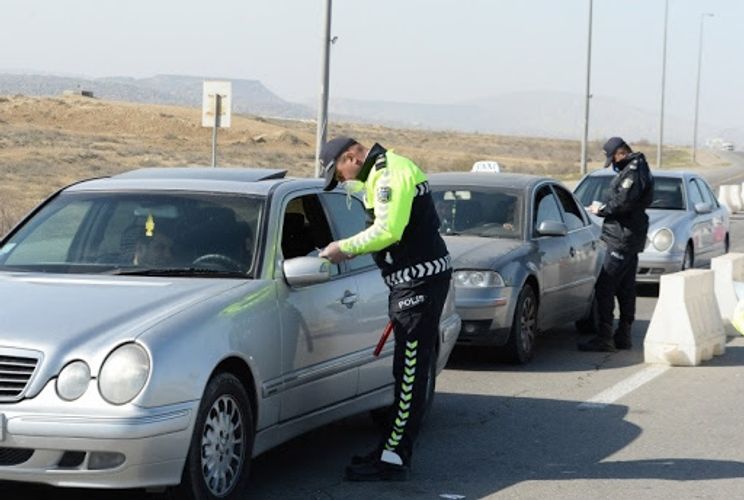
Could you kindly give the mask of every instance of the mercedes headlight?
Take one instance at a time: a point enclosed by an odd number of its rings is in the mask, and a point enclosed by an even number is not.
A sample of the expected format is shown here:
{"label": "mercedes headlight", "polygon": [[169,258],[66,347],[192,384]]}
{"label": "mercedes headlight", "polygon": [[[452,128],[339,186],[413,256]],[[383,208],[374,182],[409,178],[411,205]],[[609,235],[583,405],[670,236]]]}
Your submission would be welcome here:
{"label": "mercedes headlight", "polygon": [[476,288],[497,287],[501,287],[505,286],[504,280],[497,272],[491,271],[478,271],[471,270],[467,271],[455,271],[453,275],[455,287]]}
{"label": "mercedes headlight", "polygon": [[668,251],[672,246],[674,242],[674,236],[671,230],[666,228],[662,228],[654,234],[652,241],[653,246],[657,251],[662,252]]}
{"label": "mercedes headlight", "polygon": [[137,344],[130,343],[123,345],[112,351],[104,362],[98,378],[99,391],[102,397],[111,404],[120,405],[130,402],[139,394],[144,387],[150,372],[150,359],[144,348]]}
{"label": "mercedes headlight", "polygon": [[89,366],[83,361],[78,360],[72,362],[65,366],[57,377],[56,386],[56,391],[59,397],[66,401],[73,401],[79,398],[86,392],[91,378],[91,374]]}

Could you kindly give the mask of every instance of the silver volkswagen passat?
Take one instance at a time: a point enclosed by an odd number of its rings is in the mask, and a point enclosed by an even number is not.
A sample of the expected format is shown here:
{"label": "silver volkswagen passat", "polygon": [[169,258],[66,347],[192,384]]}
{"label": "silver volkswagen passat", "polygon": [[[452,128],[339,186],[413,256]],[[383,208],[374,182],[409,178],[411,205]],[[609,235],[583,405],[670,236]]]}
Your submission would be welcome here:
{"label": "silver volkswagen passat", "polygon": [[[192,498],[239,498],[245,492],[251,458],[303,432],[351,414],[392,404],[392,341],[377,358],[372,353],[387,320],[387,290],[370,256],[358,258],[337,266],[317,257],[318,249],[366,226],[363,203],[340,192],[323,193],[320,180],[285,178],[284,170],[175,168],[140,170],[72,185],[50,197],[0,241],[0,480],[38,482],[61,486],[119,488],[181,486],[181,492]],[[451,295],[444,309],[438,341],[438,359],[417,369],[434,375],[443,368],[459,333],[460,323]],[[428,389],[429,403],[434,394],[434,377]]]}
{"label": "silver volkswagen passat", "polygon": [[604,247],[598,243],[599,231],[571,193],[558,182],[548,178],[525,175],[469,172],[431,175],[430,181],[443,235],[453,258],[457,310],[463,321],[459,344],[499,346],[513,362],[526,363],[533,358],[537,333],[565,323],[577,322],[582,329],[593,321],[594,285],[604,258]]}

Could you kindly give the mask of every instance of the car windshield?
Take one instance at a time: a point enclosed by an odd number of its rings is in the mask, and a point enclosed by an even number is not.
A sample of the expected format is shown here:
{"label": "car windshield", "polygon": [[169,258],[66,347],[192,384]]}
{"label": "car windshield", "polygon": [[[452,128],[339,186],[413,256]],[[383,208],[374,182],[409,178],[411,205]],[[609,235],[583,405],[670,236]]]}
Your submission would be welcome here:
{"label": "car windshield", "polygon": [[209,193],[113,192],[100,193],[81,192],[61,194],[44,206],[0,246],[0,271],[21,271],[88,274],[93,273],[189,276],[251,276],[257,248],[257,233],[264,203],[263,198]]}
{"label": "car windshield", "polygon": [[518,192],[496,188],[485,187],[481,188],[467,187],[460,188],[444,187],[433,187],[433,196],[436,208],[440,221],[440,233],[447,235],[468,235],[475,236],[518,239],[522,237],[522,222],[521,197]]}
{"label": "car windshield", "polygon": [[[653,209],[674,210],[685,210],[685,199],[683,193],[683,188],[682,179],[671,177],[656,176],[654,179],[654,194],[652,203],[649,208]],[[584,207],[590,206],[595,200],[606,204],[610,195],[610,184],[614,177],[612,176],[592,176],[586,178],[578,187],[574,193]]]}

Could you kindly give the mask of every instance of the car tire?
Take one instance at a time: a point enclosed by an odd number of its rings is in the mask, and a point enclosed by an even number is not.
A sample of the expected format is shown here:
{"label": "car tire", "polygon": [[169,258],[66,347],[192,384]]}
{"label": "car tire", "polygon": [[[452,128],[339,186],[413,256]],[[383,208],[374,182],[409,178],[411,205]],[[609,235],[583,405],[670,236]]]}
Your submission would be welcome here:
{"label": "car tire", "polygon": [[[176,497],[194,500],[235,500],[245,497],[249,479],[250,464],[255,433],[253,412],[245,389],[237,377],[229,373],[218,373],[208,382],[199,408],[182,478]],[[212,466],[210,473],[206,467],[210,462]],[[222,478],[220,472],[224,472],[226,477]]]}
{"label": "car tire", "polygon": [[[431,358],[428,369],[429,375],[426,392],[426,399],[423,406],[423,410],[424,414],[421,421],[423,422],[427,416],[433,403],[436,392],[436,385],[437,365],[438,353],[434,352]],[[394,410],[393,406],[389,405],[381,408],[374,409],[369,412],[372,420],[379,428],[386,430],[390,422],[392,414]]]}
{"label": "car tire", "polygon": [[682,270],[683,271],[687,269],[692,269],[694,266],[694,249],[691,241],[686,247],[684,257],[683,255]]}
{"label": "car tire", "polygon": [[529,285],[525,285],[519,295],[514,314],[510,335],[506,345],[504,347],[505,353],[508,361],[517,364],[525,364],[532,360],[534,356],[535,343],[537,332],[538,302],[533,287]]}

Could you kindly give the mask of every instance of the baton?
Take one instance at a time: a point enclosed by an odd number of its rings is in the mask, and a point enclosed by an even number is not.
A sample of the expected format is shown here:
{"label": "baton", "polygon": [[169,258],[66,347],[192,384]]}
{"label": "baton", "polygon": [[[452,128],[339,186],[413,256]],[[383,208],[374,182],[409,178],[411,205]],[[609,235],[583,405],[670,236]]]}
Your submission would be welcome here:
{"label": "baton", "polygon": [[384,330],[373,353],[374,356],[377,357],[380,355],[381,351],[389,336],[393,329],[393,322],[389,321]]}

